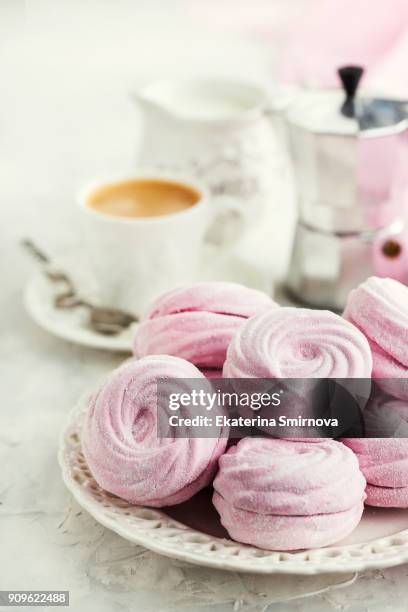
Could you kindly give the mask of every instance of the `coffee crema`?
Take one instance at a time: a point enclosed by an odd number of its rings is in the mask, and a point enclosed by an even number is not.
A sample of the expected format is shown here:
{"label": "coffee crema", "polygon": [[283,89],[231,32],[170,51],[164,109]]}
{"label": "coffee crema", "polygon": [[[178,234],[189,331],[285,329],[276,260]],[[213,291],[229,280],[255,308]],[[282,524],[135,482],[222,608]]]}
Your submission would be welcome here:
{"label": "coffee crema", "polygon": [[191,186],[181,183],[164,179],[145,179],[139,178],[108,184],[98,188],[89,195],[86,203],[87,207],[106,215],[131,218],[141,218],[162,216],[181,211],[191,207],[200,200],[201,194]]}

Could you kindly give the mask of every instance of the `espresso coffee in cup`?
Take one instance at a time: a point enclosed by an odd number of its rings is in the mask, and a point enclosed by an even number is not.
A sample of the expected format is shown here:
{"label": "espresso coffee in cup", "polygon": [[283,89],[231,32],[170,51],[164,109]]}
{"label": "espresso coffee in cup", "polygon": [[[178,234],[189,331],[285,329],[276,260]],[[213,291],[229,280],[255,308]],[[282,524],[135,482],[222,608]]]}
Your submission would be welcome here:
{"label": "espresso coffee in cup", "polygon": [[[211,196],[207,187],[195,178],[173,175],[155,170],[148,173],[142,171],[132,176],[121,176],[91,184],[81,190],[78,201],[81,222],[82,252],[83,271],[86,281],[82,280],[81,290],[97,304],[117,308],[141,315],[157,296],[175,287],[199,279],[204,244],[212,239],[212,234],[230,223],[234,231],[221,236],[221,240],[216,243],[221,247],[237,240],[244,226],[244,218],[240,216],[243,207],[230,198],[221,195]],[[237,216],[243,221],[236,223]]]}
{"label": "espresso coffee in cup", "polygon": [[194,187],[175,181],[158,178],[134,178],[101,186],[93,191],[88,197],[86,205],[95,211],[103,214],[118,217],[137,218],[156,217],[182,211],[195,205],[201,198],[201,194]]}

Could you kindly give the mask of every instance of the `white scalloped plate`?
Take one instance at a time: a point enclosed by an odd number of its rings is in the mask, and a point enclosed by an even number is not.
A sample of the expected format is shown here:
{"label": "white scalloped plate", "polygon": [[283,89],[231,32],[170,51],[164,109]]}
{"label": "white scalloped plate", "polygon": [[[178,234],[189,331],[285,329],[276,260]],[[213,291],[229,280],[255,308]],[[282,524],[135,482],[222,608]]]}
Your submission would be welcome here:
{"label": "white scalloped plate", "polygon": [[360,525],[347,539],[331,547],[295,552],[273,552],[237,543],[229,538],[219,522],[217,514],[211,503],[211,490],[202,491],[189,502],[161,510],[133,506],[101,489],[91,476],[81,451],[79,433],[86,400],[85,396],[71,414],[60,443],[59,458],[64,482],[78,503],[101,524],[128,540],[160,554],[195,564],[226,570],[266,574],[279,573],[308,575],[331,572],[342,573],[390,567],[408,562],[408,510],[366,509]]}

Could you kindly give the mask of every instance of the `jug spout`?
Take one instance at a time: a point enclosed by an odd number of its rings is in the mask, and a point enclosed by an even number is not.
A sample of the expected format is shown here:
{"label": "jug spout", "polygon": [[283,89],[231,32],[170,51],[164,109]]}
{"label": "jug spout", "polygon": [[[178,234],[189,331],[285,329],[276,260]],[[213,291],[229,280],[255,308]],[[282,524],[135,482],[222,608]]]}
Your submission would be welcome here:
{"label": "jug spout", "polygon": [[176,170],[179,165],[177,158],[187,147],[185,140],[186,133],[192,130],[185,129],[184,121],[168,106],[157,83],[140,89],[133,94],[132,98],[138,108],[141,121],[140,137],[137,154],[137,162],[145,167],[172,170]]}
{"label": "jug spout", "polygon": [[154,107],[178,120],[193,123],[207,123],[232,122],[240,124],[248,119],[252,120],[260,115],[265,104],[265,93],[257,86],[252,84],[211,79],[196,79],[192,78],[154,82],[138,92],[138,98],[141,104],[148,107]]}
{"label": "jug spout", "polygon": [[141,111],[145,115],[155,114],[156,115],[160,114],[167,115],[169,114],[164,104],[162,103],[152,95],[148,88],[142,88],[142,89],[132,92],[131,97],[132,100]]}

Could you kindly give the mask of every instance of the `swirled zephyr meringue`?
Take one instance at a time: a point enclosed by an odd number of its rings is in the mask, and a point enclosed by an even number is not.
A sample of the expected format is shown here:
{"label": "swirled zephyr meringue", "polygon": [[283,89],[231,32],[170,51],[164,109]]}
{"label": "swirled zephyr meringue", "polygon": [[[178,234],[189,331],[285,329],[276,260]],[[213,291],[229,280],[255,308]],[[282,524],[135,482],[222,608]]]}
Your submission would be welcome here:
{"label": "swirled zephyr meringue", "polygon": [[372,358],[369,345],[363,334],[353,325],[332,312],[286,307],[266,311],[246,321],[238,330],[229,346],[223,372],[224,377],[231,378],[239,377],[244,378],[370,378],[372,368]]}
{"label": "swirled zephyr meringue", "polygon": [[221,368],[224,362],[227,348],[233,335],[247,318],[271,308],[276,308],[277,304],[268,296],[261,292],[235,283],[217,282],[201,282],[171,291],[160,297],[146,313],[136,331],[133,348],[136,358],[152,354],[169,354],[183,358],[202,368]]}
{"label": "swirled zephyr meringue", "polygon": [[[372,506],[408,508],[408,438],[363,438],[350,438],[341,440],[357,455],[361,470],[367,479],[366,495],[367,494],[366,504]],[[400,415],[406,416],[406,412],[401,405],[394,403],[384,406],[384,410],[398,411]]]}
{"label": "swirled zephyr meringue", "polygon": [[[197,438],[191,430],[191,437],[175,437],[173,429],[166,430],[172,438],[159,438],[157,434],[158,418],[163,418],[167,424],[166,415],[168,408],[165,397],[158,394],[157,381],[177,379],[177,392],[188,392],[192,389],[188,379],[197,379],[211,391],[211,383],[191,364],[179,358],[165,355],[148,357],[126,363],[111,373],[106,382],[91,399],[83,427],[81,440],[85,458],[96,481],[102,488],[134,504],[156,506],[174,505],[185,501],[211,481],[216,469],[219,456],[224,452],[227,440],[220,428],[213,431],[215,437]],[[188,431],[184,431],[184,436],[188,436]]]}
{"label": "swirled zephyr meringue", "polygon": [[220,515],[222,523],[234,540],[273,550],[291,550],[329,545],[348,535],[358,524],[363,511],[365,480],[354,454],[336,441],[326,441],[313,444],[263,438],[245,438],[220,458],[219,471],[214,481],[214,492],[213,502]]}
{"label": "swirled zephyr meringue", "polygon": [[377,379],[392,379],[390,380],[379,380],[379,384],[386,392],[404,400],[408,400],[408,288],[397,281],[387,278],[371,277],[357,288],[350,293],[344,313],[344,317],[360,329],[367,336],[373,355],[373,377]]}

